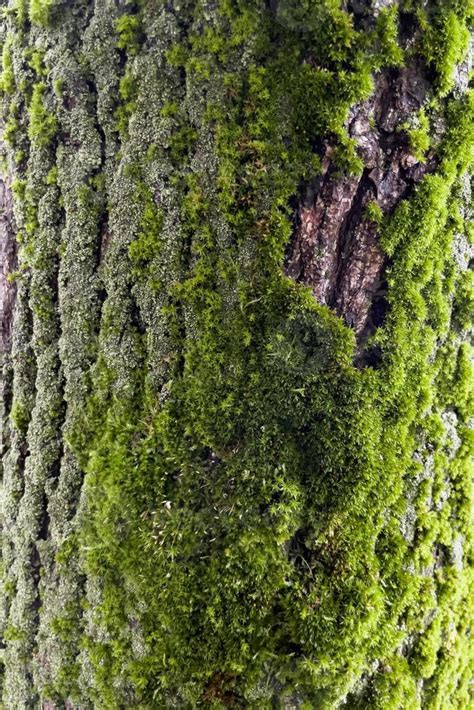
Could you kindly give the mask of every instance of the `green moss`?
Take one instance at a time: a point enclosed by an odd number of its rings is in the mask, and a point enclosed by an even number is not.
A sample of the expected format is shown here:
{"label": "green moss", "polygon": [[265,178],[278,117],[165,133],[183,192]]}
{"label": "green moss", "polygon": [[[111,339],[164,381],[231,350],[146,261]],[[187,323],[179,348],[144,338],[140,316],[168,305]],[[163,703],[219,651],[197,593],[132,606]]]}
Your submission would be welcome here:
{"label": "green moss", "polygon": [[376,39],[375,43],[377,51],[376,58],[378,66],[402,66],[404,58],[404,53],[398,42],[398,36],[399,32],[398,23],[398,14],[399,10],[397,4],[393,4],[391,7],[383,8],[378,15],[376,21],[375,33]]}
{"label": "green moss", "polygon": [[175,43],[171,48],[167,50],[166,55],[167,60],[172,67],[181,67],[185,65],[187,56],[186,51],[184,47],[178,43]]}
{"label": "green moss", "polygon": [[46,177],[46,184],[49,185],[53,185],[57,184],[57,180],[58,172],[57,166],[53,166],[49,172]]}
{"label": "green moss", "polygon": [[424,109],[420,109],[417,115],[413,120],[411,124],[405,124],[403,127],[409,138],[411,152],[418,161],[423,162],[426,160],[425,155],[430,146],[430,126],[429,119]]}
{"label": "green moss", "polygon": [[52,84],[55,95],[60,98],[63,96],[64,86],[64,80],[62,79],[55,79]]}
{"label": "green moss", "polygon": [[26,159],[26,151],[22,150],[17,150],[14,155],[14,159],[16,164],[19,164]]}
{"label": "green moss", "polygon": [[117,47],[126,51],[131,56],[136,55],[139,49],[140,43],[140,37],[142,32],[140,18],[135,15],[121,15],[116,21],[116,29],[118,36]]}
{"label": "green moss", "polygon": [[373,222],[378,225],[382,224],[383,218],[383,213],[380,207],[377,202],[371,201],[367,206],[365,211],[367,219]]}
{"label": "green moss", "polygon": [[474,273],[469,270],[464,272],[460,276],[456,294],[456,299],[454,305],[453,314],[456,324],[462,329],[467,331],[471,327],[472,321],[472,315],[474,312]]}
{"label": "green moss", "polygon": [[38,78],[43,78],[47,75],[46,69],[44,63],[44,53],[36,50],[29,52],[28,64],[33,70]]}
{"label": "green moss", "polygon": [[26,190],[26,181],[18,178],[16,178],[12,184],[12,191],[19,200],[23,200],[25,198]]}
{"label": "green moss", "polygon": [[56,5],[56,0],[30,0],[29,7],[29,18],[32,23],[41,27],[45,27],[49,25],[51,21],[53,11]]}
{"label": "green moss", "polygon": [[136,107],[137,84],[134,76],[130,73],[126,73],[120,78],[119,87],[119,92],[121,103],[117,109],[115,114],[116,120],[117,130],[121,135],[126,136],[128,131],[128,122]]}
{"label": "green moss", "polygon": [[3,638],[4,637],[5,641],[23,641],[26,637],[26,631],[17,627],[10,626],[5,629]]}
{"label": "green moss", "polygon": [[195,130],[188,126],[185,126],[174,132],[170,142],[170,154],[173,161],[178,162],[182,160],[185,156],[190,154],[195,143],[197,135]]}
{"label": "green moss", "polygon": [[28,138],[35,144],[42,147],[46,147],[50,145],[56,134],[57,130],[57,120],[55,116],[45,108],[44,97],[46,86],[44,83],[37,83],[34,87],[28,111],[29,115]]}
{"label": "green moss", "polygon": [[20,402],[14,402],[11,409],[10,415],[13,426],[21,432],[25,433],[30,419],[30,414]]}
{"label": "green moss", "polygon": [[469,24],[472,20],[472,8],[467,4],[461,4],[453,0],[443,3],[439,2],[433,3],[433,18],[429,17],[425,9],[418,9],[418,15],[423,32],[423,49],[425,56],[433,67],[437,75],[437,87],[440,95],[445,96],[452,87],[454,79],[454,72],[456,65],[464,59],[468,48],[470,35]]}
{"label": "green moss", "polygon": [[347,139],[343,133],[340,140],[340,141],[333,154],[334,161],[341,173],[355,176],[361,174],[364,166],[362,159],[358,156],[356,148],[357,146],[356,141],[352,139]]}
{"label": "green moss", "polygon": [[3,44],[2,53],[2,71],[0,79],[0,83],[1,91],[6,94],[13,94],[15,87],[15,78],[13,68],[11,52],[11,38],[7,38]]}
{"label": "green moss", "polygon": [[10,116],[4,127],[3,131],[2,136],[6,143],[15,148],[18,139],[20,126],[18,120],[14,116]]}
{"label": "green moss", "polygon": [[17,18],[18,26],[23,29],[28,17],[28,0],[15,0],[15,9]]}
{"label": "green moss", "polygon": [[140,204],[143,210],[137,238],[128,247],[129,256],[134,266],[134,271],[138,277],[146,275],[146,268],[153,259],[158,253],[159,249],[160,237],[163,221],[163,216],[161,211],[157,208],[149,189],[143,188],[139,192]]}

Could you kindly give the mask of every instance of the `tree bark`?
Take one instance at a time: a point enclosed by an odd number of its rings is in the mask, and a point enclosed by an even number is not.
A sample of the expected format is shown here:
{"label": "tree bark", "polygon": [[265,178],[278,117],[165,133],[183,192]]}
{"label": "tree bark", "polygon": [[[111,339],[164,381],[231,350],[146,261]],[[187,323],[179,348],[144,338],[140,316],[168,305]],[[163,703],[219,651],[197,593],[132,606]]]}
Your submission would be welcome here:
{"label": "tree bark", "polygon": [[5,173],[0,183],[3,513],[2,688],[5,709],[40,708],[457,708],[468,707],[472,660],[472,369],[472,229],[470,225],[473,97],[469,89],[471,11],[455,0],[270,1],[162,0],[10,0],[2,2],[2,149]]}

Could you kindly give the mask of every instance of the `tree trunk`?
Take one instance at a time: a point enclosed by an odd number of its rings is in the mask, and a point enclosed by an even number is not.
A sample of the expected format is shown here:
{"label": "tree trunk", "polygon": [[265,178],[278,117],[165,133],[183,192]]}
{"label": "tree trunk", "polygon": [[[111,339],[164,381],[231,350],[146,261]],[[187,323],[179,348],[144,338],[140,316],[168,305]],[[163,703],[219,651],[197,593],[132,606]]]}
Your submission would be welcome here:
{"label": "tree trunk", "polygon": [[98,708],[468,708],[472,665],[472,514],[470,509],[472,386],[469,343],[472,302],[469,170],[472,153],[473,101],[468,89],[470,9],[459,0],[168,0],[3,0],[2,104],[4,175],[0,185],[3,500],[3,703],[5,708]]}

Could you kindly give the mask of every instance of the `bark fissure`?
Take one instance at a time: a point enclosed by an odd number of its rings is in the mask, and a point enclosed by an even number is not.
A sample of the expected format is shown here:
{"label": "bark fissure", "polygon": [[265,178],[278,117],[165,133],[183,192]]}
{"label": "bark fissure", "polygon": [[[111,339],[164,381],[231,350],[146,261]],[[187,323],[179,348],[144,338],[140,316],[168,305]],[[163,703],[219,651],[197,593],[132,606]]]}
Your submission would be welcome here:
{"label": "bark fissure", "polygon": [[0,273],[0,366],[1,370],[0,391],[1,404],[0,417],[0,454],[3,460],[9,445],[9,432],[8,415],[11,410],[13,398],[13,372],[11,360],[11,343],[13,316],[17,289],[15,281],[10,278],[17,266],[17,250],[15,236],[15,229],[11,191],[7,179],[0,179],[0,260],[2,267]]}
{"label": "bark fissure", "polygon": [[9,275],[15,271],[17,263],[17,250],[16,246],[12,196],[8,180],[4,178],[0,180],[0,256],[2,267],[0,274],[0,301],[1,305],[0,320],[0,344],[3,362],[11,347],[11,332],[16,292],[16,283]]}
{"label": "bark fissure", "polygon": [[334,279],[331,292],[328,297],[328,305],[333,308],[337,308],[348,261],[351,257],[354,247],[357,226],[363,218],[364,206],[367,201],[367,196],[370,192],[372,196],[375,190],[371,190],[371,185],[370,170],[365,168],[359,181],[348,212],[343,217],[338,236],[338,241],[340,245],[337,256],[337,260]]}
{"label": "bark fissure", "polygon": [[404,125],[422,106],[428,94],[429,84],[418,63],[414,61],[403,68],[379,73],[375,80],[375,88],[371,97],[352,111],[347,124],[349,136],[356,140],[364,168],[360,176],[339,176],[332,158],[332,148],[327,144],[323,155],[321,176],[304,188],[296,213],[294,234],[286,253],[285,273],[296,280],[310,286],[317,301],[334,309],[356,333],[360,352],[369,335],[382,324],[386,313],[384,275],[387,261],[379,246],[379,223],[369,211],[372,205],[384,216],[389,216],[401,201],[407,199],[426,173],[434,171],[438,162],[433,154],[428,154],[423,162],[413,155]]}

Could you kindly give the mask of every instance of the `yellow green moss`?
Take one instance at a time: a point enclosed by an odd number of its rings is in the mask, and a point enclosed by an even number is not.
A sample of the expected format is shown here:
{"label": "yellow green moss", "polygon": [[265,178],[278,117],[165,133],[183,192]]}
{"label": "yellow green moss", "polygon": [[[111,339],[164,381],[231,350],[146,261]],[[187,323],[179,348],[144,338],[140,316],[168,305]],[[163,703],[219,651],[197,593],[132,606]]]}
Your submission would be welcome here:
{"label": "yellow green moss", "polygon": [[29,119],[28,136],[31,142],[35,143],[40,146],[48,146],[51,142],[55,135],[57,130],[57,121],[54,115],[47,110],[44,100],[44,96],[46,89],[46,84],[39,82],[33,87],[33,91],[29,108]]}

